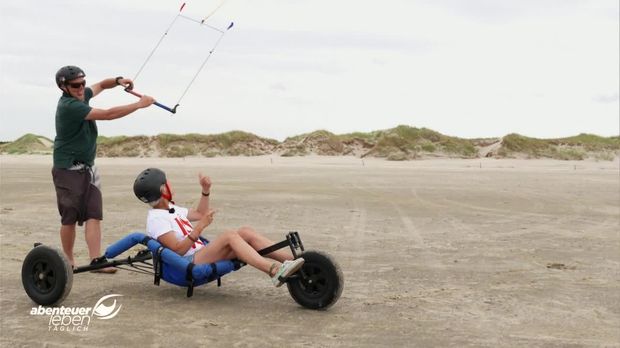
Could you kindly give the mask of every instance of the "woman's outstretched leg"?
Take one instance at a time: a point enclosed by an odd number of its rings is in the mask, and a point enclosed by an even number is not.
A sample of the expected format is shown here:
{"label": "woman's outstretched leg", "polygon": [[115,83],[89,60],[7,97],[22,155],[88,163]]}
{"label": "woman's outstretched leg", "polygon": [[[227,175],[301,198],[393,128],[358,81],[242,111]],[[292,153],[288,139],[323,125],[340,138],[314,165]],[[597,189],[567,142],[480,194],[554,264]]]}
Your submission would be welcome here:
{"label": "woman's outstretched leg", "polygon": [[[238,258],[242,261],[270,275],[270,270],[273,271],[273,266],[274,262],[259,255],[256,250],[241,237],[237,231],[226,231],[208,244],[196,253],[194,259],[195,264],[211,263],[225,259]],[[279,263],[276,263],[276,267],[279,267]]]}
{"label": "woman's outstretched leg", "polygon": [[[239,227],[238,232],[242,239],[252,246],[252,248],[258,251],[267,247],[274,245],[275,243],[266,237],[262,235],[255,230],[251,227],[247,226],[244,226],[240,228]],[[281,249],[263,256],[282,262],[293,259],[293,256],[289,249]]]}
{"label": "woman's outstretched leg", "polygon": [[242,238],[238,231],[226,231],[195,254],[194,261],[195,264],[210,263],[225,259],[237,258],[246,263],[264,272],[270,276],[274,285],[278,287],[285,283],[282,279],[287,277],[296,272],[304,264],[304,258],[299,258],[292,261],[284,260],[282,263],[273,261],[262,256],[247,242]]}

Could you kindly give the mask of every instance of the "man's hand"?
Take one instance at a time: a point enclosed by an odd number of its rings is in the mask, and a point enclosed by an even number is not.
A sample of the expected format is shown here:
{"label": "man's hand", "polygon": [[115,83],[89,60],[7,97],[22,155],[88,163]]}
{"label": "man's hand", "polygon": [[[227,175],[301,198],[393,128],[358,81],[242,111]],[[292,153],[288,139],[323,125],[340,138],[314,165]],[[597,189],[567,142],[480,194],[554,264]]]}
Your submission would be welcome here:
{"label": "man's hand", "polygon": [[205,176],[201,173],[199,173],[199,184],[200,184],[202,188],[202,192],[205,194],[209,194],[212,184],[210,177],[206,176]]}
{"label": "man's hand", "polygon": [[123,79],[118,79],[116,82],[123,87],[129,90],[132,90],[133,88],[133,82],[131,79],[127,78],[121,78]]}
{"label": "man's hand", "polygon": [[139,108],[143,108],[147,107],[151,105],[155,102],[155,99],[149,96],[145,95],[143,95],[138,102],[138,106]]}

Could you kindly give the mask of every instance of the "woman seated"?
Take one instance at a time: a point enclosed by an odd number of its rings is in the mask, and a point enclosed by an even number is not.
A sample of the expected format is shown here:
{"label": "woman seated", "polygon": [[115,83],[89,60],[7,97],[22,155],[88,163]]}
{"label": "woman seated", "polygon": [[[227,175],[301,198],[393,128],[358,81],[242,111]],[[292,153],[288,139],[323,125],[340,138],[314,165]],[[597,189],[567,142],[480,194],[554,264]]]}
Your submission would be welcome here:
{"label": "woman seated", "polygon": [[210,178],[199,173],[199,183],[202,189],[200,200],[196,209],[189,209],[175,205],[172,199],[173,192],[164,172],[156,168],[148,168],[140,173],[134,183],[134,193],[141,201],[150,205],[152,209],[148,211],[146,230],[148,235],[194,264],[202,264],[211,263],[222,260],[238,259],[269,275],[274,285],[278,287],[284,283],[280,280],[296,273],[304,263],[304,258],[298,258],[294,260],[290,251],[278,250],[268,254],[269,258],[259,255],[257,251],[270,246],[274,243],[250,227],[243,227],[237,230],[227,230],[208,243],[204,243],[199,237],[206,228],[212,223],[215,212],[209,208],[210,191],[212,184]]}

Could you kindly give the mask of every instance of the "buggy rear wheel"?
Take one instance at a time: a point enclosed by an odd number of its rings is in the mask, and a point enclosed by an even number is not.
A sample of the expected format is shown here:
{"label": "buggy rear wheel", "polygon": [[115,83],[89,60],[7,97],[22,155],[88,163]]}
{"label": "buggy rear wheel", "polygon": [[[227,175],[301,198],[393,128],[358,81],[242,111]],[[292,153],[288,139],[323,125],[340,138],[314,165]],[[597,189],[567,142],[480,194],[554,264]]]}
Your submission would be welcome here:
{"label": "buggy rear wheel", "polygon": [[287,281],[287,286],[290,294],[295,301],[306,308],[313,309],[326,309],[333,305],[339,298],[343,290],[344,280],[340,267],[328,254],[318,251],[306,251],[301,256],[305,261],[300,271],[299,271]]}
{"label": "buggy rear wheel", "polygon": [[23,262],[22,269],[22,284],[28,296],[36,303],[40,305],[54,305],[60,303],[69,293],[72,287],[73,275],[73,270],[64,253],[54,248],[42,245],[39,245],[30,251]]}

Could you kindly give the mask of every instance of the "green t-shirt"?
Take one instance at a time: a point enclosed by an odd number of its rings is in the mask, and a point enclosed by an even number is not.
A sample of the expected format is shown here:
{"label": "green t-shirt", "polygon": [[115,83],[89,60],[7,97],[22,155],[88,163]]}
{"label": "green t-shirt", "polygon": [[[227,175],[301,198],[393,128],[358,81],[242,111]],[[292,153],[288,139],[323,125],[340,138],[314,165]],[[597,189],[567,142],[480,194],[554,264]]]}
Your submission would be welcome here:
{"label": "green t-shirt", "polygon": [[93,95],[91,88],[86,88],[84,92],[85,97],[83,102],[66,94],[62,95],[58,102],[55,119],[56,135],[54,142],[53,160],[55,168],[69,168],[77,161],[93,167],[96,154],[96,141],[98,132],[95,120],[84,120],[92,109],[88,104]]}

